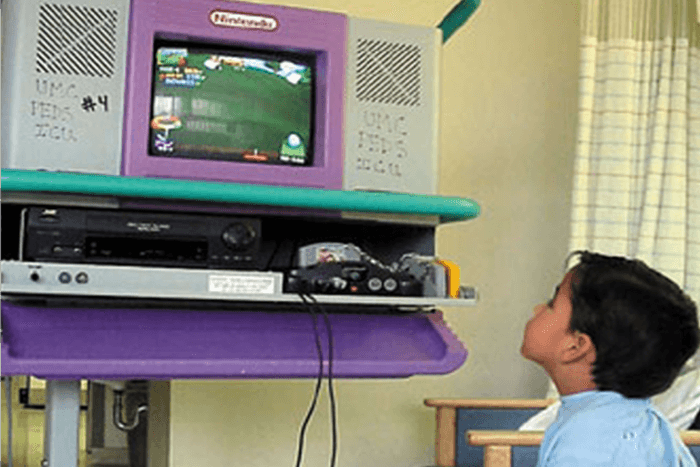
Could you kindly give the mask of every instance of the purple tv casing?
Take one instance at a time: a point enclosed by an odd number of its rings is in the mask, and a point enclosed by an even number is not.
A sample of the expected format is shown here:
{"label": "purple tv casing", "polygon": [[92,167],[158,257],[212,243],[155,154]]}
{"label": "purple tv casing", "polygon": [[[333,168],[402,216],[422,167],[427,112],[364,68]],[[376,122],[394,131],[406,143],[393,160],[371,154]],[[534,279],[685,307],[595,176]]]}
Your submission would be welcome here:
{"label": "purple tv casing", "polygon": [[[131,0],[124,113],[122,175],[151,177],[182,178],[185,173],[187,179],[332,189],[341,189],[343,182],[343,140],[344,98],[345,78],[348,21],[346,16],[335,13],[268,5],[221,1],[157,0]],[[245,162],[235,163],[223,161],[148,156],[148,139],[152,81],[152,61],[155,38],[175,40],[191,40],[216,44],[234,43],[238,46],[267,47],[271,49],[316,52],[315,120],[313,160],[311,166],[268,165]],[[214,25],[214,17],[223,14],[238,26]]]}

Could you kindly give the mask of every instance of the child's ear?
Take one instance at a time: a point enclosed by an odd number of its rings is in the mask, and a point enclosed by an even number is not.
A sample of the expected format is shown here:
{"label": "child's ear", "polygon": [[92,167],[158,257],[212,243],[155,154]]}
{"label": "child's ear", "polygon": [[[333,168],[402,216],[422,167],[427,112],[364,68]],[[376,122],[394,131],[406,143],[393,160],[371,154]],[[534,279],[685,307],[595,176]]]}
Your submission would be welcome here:
{"label": "child's ear", "polygon": [[596,355],[595,348],[589,335],[578,331],[573,331],[565,342],[564,348],[562,350],[561,355],[562,363],[571,363],[583,359],[587,360],[589,364],[594,364]]}

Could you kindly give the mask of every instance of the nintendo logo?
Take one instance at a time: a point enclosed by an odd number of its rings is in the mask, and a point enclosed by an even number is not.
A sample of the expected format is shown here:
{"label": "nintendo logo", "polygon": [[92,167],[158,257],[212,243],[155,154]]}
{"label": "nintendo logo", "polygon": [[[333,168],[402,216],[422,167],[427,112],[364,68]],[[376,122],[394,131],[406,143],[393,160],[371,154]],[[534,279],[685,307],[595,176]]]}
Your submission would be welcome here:
{"label": "nintendo logo", "polygon": [[210,22],[216,26],[247,29],[256,29],[266,31],[275,31],[278,27],[278,22],[275,18],[267,16],[253,15],[233,12],[222,10],[215,10],[210,13]]}

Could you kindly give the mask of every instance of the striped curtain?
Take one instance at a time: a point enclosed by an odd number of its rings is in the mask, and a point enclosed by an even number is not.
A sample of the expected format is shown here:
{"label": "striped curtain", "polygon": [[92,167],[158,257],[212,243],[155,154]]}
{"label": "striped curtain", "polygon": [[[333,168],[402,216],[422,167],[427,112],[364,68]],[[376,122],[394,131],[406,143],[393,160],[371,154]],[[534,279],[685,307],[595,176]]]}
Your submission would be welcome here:
{"label": "striped curtain", "polygon": [[[570,251],[583,249],[640,259],[674,280],[700,305],[700,23],[698,19],[700,0],[582,0],[579,93],[579,122],[573,184]],[[678,429],[687,429],[700,409],[700,358],[696,355],[672,387],[652,399]],[[536,425],[543,427],[549,423],[545,412],[532,419]],[[556,389],[551,381],[547,397],[557,397]]]}
{"label": "striped curtain", "polygon": [[575,250],[585,249],[640,259],[673,279],[700,303],[700,25],[697,20],[697,0],[582,0],[579,123],[573,188],[570,249]]}

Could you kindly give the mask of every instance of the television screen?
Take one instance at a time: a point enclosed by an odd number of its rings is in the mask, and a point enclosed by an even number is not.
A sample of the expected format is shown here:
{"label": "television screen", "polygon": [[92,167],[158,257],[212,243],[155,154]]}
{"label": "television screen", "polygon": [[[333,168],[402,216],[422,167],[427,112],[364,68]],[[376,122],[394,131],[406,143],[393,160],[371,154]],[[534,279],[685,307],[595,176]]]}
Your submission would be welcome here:
{"label": "television screen", "polygon": [[312,164],[314,121],[314,56],[247,49],[225,49],[204,44],[158,41],[155,45],[154,69],[149,138],[149,156],[162,157],[295,165],[308,165]]}

